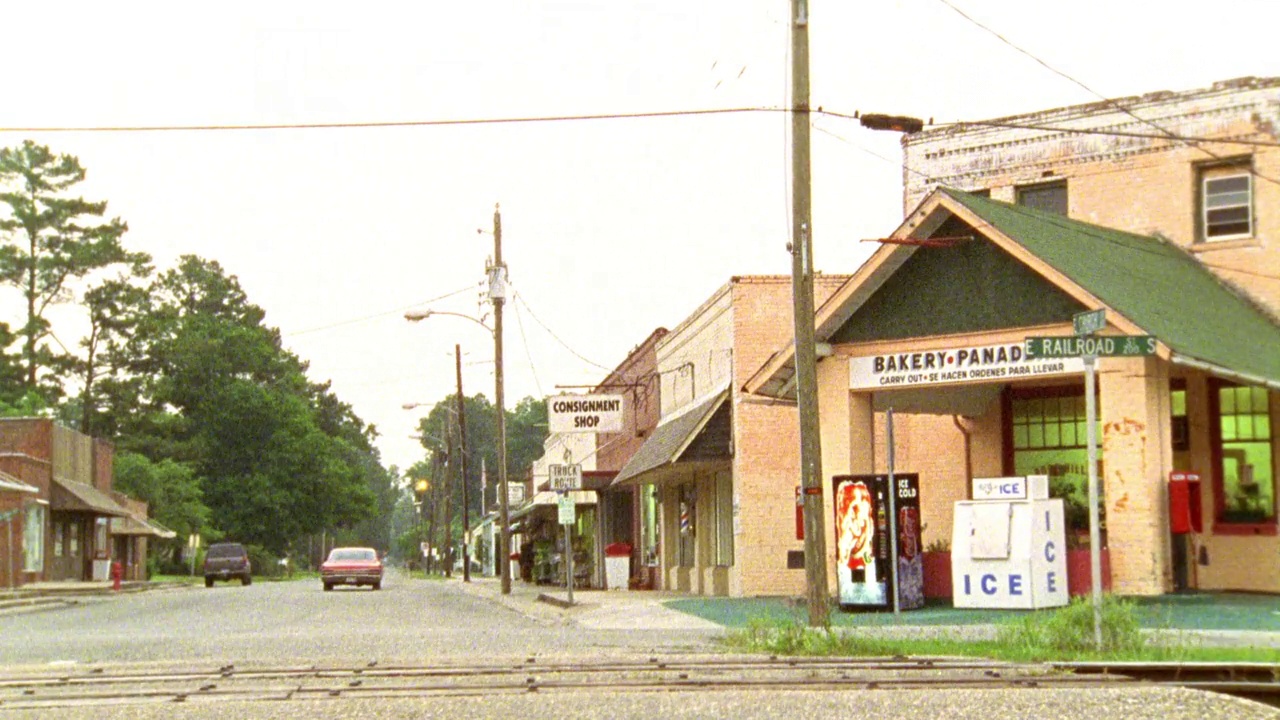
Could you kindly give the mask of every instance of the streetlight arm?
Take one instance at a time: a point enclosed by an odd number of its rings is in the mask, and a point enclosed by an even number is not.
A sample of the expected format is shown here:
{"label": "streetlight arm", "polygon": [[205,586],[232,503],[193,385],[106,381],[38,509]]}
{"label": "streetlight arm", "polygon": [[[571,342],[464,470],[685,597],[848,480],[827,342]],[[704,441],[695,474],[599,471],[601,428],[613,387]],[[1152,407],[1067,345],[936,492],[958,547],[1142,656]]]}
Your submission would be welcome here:
{"label": "streetlight arm", "polygon": [[428,318],[435,315],[451,316],[466,319],[484,328],[491,336],[496,334],[495,330],[481,320],[466,314],[446,311],[428,310],[410,310],[405,313],[404,317],[411,322],[417,322]]}

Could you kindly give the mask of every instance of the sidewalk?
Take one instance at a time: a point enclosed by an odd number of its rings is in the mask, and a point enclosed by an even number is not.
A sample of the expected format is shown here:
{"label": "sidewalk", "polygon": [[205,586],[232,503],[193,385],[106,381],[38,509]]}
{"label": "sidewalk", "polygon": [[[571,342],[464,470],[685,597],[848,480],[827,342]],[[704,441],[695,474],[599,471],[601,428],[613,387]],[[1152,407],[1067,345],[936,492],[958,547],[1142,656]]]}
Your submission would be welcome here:
{"label": "sidewalk", "polygon": [[180,587],[185,587],[186,583],[137,581],[122,582],[120,591],[114,591],[111,581],[48,581],[27,584],[13,589],[0,589],[0,614],[8,614],[45,608],[77,604],[88,599],[104,599],[114,595]]}
{"label": "sidewalk", "polygon": [[[751,618],[800,619],[803,608],[784,598],[712,598],[671,592],[574,590],[574,605],[568,605],[565,588],[531,585],[514,579],[510,595],[501,595],[499,579],[474,576],[469,584],[455,578],[449,586],[499,603],[540,623],[574,625],[586,628],[626,630],[650,629],[683,630],[716,633],[745,626]],[[1168,634],[1195,640],[1204,646],[1280,648],[1280,597],[1224,593],[1144,599],[1145,631],[1155,635]],[[999,624],[1020,611],[992,611],[978,612],[954,609],[949,606],[905,612],[896,620],[891,613],[835,613],[832,625],[888,637],[965,637],[973,640],[994,638]]]}
{"label": "sidewalk", "polygon": [[518,580],[512,580],[510,595],[502,595],[500,579],[473,575],[470,584],[455,577],[450,583],[450,587],[496,602],[543,624],[570,624],[586,628],[604,630],[631,630],[648,629],[717,632],[725,630],[720,624],[666,607],[664,601],[687,596],[682,594],[650,591],[573,590],[573,605],[568,605],[566,590],[562,587],[532,585]]}

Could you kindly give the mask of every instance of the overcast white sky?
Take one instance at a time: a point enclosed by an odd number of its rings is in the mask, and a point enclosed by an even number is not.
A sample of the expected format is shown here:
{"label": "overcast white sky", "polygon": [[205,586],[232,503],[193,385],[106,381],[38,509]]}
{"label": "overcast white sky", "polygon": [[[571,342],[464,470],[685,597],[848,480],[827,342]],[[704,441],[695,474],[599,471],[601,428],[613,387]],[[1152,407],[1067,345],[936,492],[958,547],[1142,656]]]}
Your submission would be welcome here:
{"label": "overcast white sky", "polygon": [[[432,403],[453,391],[453,343],[465,350],[464,391],[493,395],[492,341],[482,328],[448,316],[410,325],[402,313],[412,306],[478,315],[483,274],[494,202],[502,205],[505,255],[518,301],[508,306],[507,404],[566,385],[596,383],[657,326],[674,327],[733,274],[789,274],[787,120],[779,114],[454,127],[138,133],[14,132],[9,128],[123,125],[309,123],[486,118],[784,105],[787,90],[788,0],[467,0],[463,2],[297,2],[20,3],[5,8],[5,80],[0,112],[0,146],[32,139],[78,157],[90,173],[82,192],[128,222],[127,246],[152,253],[162,269],[186,252],[217,260],[241,283],[319,382],[331,378],[337,395],[379,428],[384,462],[405,467],[423,454],[410,435],[421,411],[403,411],[404,402]],[[943,122],[1035,111],[1098,99],[975,26],[939,0],[813,0],[811,11],[813,104],[830,110],[910,114]],[[1069,4],[1003,0],[948,1],[1055,67],[1108,97],[1197,88],[1237,76],[1280,76],[1274,37],[1280,6],[1270,0],[1232,0],[1196,7],[1136,0],[1080,0]],[[901,215],[901,153],[896,135],[863,130],[853,121],[818,117],[813,137],[815,260],[826,273],[851,273],[873,248],[857,240],[891,233]],[[23,308],[15,296],[0,296],[0,317],[16,325]],[[426,306],[425,301],[471,286],[475,289]]]}

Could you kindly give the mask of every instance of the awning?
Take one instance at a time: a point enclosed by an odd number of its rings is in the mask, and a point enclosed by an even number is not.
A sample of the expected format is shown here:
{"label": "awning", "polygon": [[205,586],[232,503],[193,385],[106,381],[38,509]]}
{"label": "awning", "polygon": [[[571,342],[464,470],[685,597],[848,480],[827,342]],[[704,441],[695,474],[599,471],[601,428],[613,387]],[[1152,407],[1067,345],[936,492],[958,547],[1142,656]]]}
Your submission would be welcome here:
{"label": "awning", "polygon": [[141,518],[131,515],[120,517],[111,518],[110,532],[113,535],[125,535],[136,536],[147,535],[167,539],[176,538],[176,533],[153,520]]}
{"label": "awning", "polygon": [[[509,520],[513,522],[527,516],[540,509],[556,512],[558,504],[558,493],[550,491],[542,491],[535,494],[531,501],[509,513]],[[576,505],[595,505],[597,500],[595,491],[577,490],[568,493]]]}
{"label": "awning", "polygon": [[81,512],[120,517],[130,517],[130,513],[106,494],[91,486],[73,481],[61,479],[54,477],[51,496],[51,510]]}
{"label": "awning", "polygon": [[18,492],[32,494],[39,494],[39,489],[20,480],[13,476],[6,473],[0,472],[0,491],[5,491]]}
{"label": "awning", "polygon": [[662,471],[671,469],[728,398],[728,386],[697,402],[693,403],[686,409],[662,421],[641,447],[630,459],[614,480],[614,485],[649,483],[661,479]]}

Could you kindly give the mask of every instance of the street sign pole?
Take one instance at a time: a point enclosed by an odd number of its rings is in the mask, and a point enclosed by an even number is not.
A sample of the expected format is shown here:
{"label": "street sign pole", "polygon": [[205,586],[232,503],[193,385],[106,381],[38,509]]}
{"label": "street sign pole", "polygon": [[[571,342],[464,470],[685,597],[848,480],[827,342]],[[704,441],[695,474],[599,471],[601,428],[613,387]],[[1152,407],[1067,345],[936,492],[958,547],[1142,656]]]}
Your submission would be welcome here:
{"label": "street sign pole", "polygon": [[888,496],[890,548],[890,576],[893,588],[892,607],[895,619],[900,619],[900,601],[898,563],[899,554],[897,520],[895,466],[893,411],[891,406],[887,411],[886,416],[887,465],[888,475]]}
{"label": "street sign pole", "polygon": [[1095,644],[1098,650],[1102,651],[1101,610],[1102,601],[1100,520],[1099,501],[1099,486],[1097,472],[1097,444],[1096,440],[1097,410],[1095,397],[1096,375],[1096,356],[1086,355],[1082,357],[1085,367],[1086,421],[1087,443],[1088,485],[1088,496],[1090,531],[1090,560],[1092,587],[1093,620]]}

